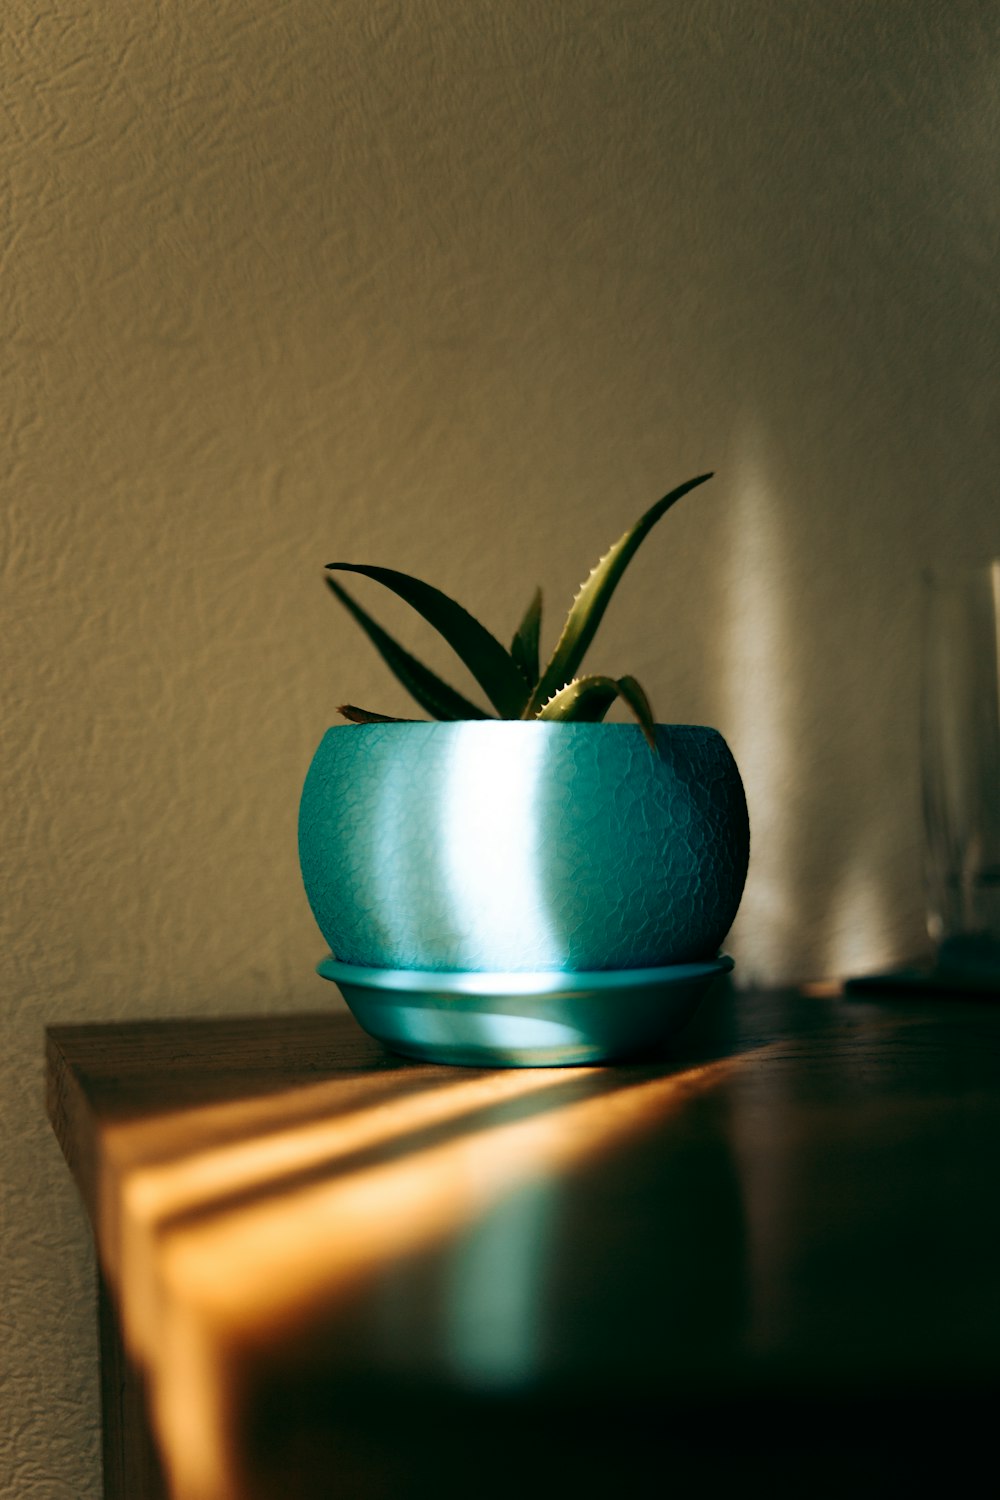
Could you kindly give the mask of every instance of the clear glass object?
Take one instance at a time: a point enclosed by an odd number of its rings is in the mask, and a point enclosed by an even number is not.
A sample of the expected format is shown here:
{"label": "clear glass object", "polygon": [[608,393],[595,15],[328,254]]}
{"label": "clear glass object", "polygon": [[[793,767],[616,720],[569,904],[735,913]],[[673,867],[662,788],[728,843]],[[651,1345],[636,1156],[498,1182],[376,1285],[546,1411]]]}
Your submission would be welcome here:
{"label": "clear glass object", "polygon": [[1000,974],[1000,558],[979,569],[951,575],[931,573],[925,578],[922,701],[922,764],[928,928],[941,968],[967,972],[988,970]]}

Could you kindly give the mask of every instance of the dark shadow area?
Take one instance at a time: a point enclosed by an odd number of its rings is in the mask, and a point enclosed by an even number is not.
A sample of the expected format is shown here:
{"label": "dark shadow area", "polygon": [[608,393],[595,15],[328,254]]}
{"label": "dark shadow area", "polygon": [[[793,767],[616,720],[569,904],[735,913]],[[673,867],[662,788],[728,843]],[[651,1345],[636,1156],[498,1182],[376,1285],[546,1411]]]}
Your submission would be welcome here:
{"label": "dark shadow area", "polygon": [[997,1389],[951,1387],[931,1392],[860,1390],[854,1396],[777,1384],[695,1394],[681,1386],[650,1393],[604,1391],[569,1401],[564,1393],[485,1398],[458,1394],[445,1399],[422,1384],[370,1385],[362,1381],[325,1389],[310,1381],[287,1391],[287,1405],[255,1411],[253,1448],[259,1483],[245,1489],[245,1500],[286,1492],[307,1499],[339,1493],[375,1500],[463,1500],[471,1494],[484,1497],[635,1496],[676,1493],[682,1485],[701,1495],[860,1497],[877,1500],[912,1487],[913,1493],[976,1493],[995,1461],[991,1434]]}
{"label": "dark shadow area", "polygon": [[62,1025],[49,1028],[48,1037],[70,1056],[75,1071],[86,1080],[88,1093],[104,1118],[119,1120],[144,1117],[158,1108],[166,1110],[262,1097],[301,1084],[390,1070],[399,1066],[357,1028],[345,1012],[328,1009],[311,1012],[252,1016],[175,1018],[100,1025]]}

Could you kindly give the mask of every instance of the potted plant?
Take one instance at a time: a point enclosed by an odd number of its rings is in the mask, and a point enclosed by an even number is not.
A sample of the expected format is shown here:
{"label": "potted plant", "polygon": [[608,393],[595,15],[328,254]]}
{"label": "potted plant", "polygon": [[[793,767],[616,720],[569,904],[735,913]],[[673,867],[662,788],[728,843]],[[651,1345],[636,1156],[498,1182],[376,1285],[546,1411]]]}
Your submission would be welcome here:
{"label": "potted plant", "polygon": [[[425,582],[388,568],[340,562],[329,564],[326,582],[430,720],[401,720],[346,704],[339,710],[348,722],[326,732],[305,779],[299,815],[299,859],[309,903],[332,954],[317,967],[337,982],[361,1025],[399,1052],[442,1061],[503,1064],[588,1062],[625,1056],[658,1043],[686,1019],[706,983],[732,964],[718,949],[738,909],[747,872],[750,827],[737,765],[720,733],[710,727],[656,724],[647,695],[632,676],[577,675],[625,567],[655,524],[681,497],[712,476],[688,480],[661,499],[601,558],[577,593],[556,645],[544,664],[539,651],[543,596],[537,590],[507,649],[458,603]],[[392,590],[443,636],[472,674],[491,707],[480,706],[456,691],[388,634],[333,574],[358,573]],[[636,723],[603,722],[618,698]]]}

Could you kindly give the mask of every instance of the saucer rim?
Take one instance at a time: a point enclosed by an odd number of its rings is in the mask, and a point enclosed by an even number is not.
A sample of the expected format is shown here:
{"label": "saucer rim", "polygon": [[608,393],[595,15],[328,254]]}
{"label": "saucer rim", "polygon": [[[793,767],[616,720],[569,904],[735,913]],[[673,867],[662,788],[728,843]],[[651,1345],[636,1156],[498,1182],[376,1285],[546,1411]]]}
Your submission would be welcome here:
{"label": "saucer rim", "polygon": [[329,953],[314,966],[319,977],[339,985],[346,983],[365,990],[404,995],[450,995],[486,998],[516,994],[547,996],[570,995],[581,992],[637,990],[712,978],[734,970],[734,959],[721,951],[714,959],[656,967],[609,970],[495,971],[442,971],[360,966],[338,960]]}

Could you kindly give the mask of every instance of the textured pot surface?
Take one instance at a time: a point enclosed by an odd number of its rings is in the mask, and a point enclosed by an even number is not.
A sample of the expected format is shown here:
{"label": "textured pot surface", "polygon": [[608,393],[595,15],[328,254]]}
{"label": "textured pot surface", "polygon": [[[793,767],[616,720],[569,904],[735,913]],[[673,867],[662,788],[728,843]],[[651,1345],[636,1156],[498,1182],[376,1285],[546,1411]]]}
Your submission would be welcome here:
{"label": "textured pot surface", "polygon": [[746,802],[736,763],[719,732],[702,726],[658,726],[655,756],[635,725],[485,722],[341,725],[326,732],[306,776],[299,817],[299,854],[306,892],[322,934],[340,961],[374,967],[498,971],[651,967],[713,958],[734,919],[745,882],[750,847]]}

